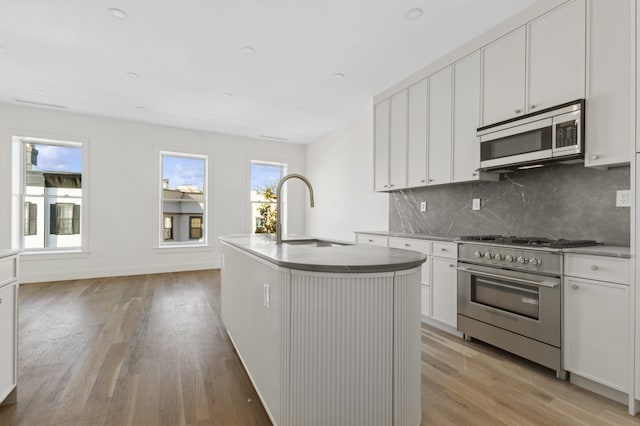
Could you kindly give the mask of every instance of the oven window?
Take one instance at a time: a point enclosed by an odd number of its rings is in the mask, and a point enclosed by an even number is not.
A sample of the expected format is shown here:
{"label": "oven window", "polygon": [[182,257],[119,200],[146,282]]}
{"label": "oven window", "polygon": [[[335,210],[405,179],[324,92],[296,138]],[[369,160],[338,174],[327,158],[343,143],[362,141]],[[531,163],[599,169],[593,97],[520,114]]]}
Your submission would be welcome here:
{"label": "oven window", "polygon": [[471,301],[480,304],[536,320],[539,320],[539,288],[526,286],[506,281],[490,279],[476,276],[472,276],[471,285]]}
{"label": "oven window", "polygon": [[481,160],[483,161],[544,150],[552,149],[551,127],[544,128],[535,130],[494,140],[481,142]]}

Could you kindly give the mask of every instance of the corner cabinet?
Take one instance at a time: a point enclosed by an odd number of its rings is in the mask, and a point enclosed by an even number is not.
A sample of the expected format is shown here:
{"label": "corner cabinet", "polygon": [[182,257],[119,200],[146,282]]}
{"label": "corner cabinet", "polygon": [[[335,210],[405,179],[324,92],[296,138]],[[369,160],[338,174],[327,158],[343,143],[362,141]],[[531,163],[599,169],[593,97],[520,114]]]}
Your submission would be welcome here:
{"label": "corner cabinet", "polygon": [[17,402],[17,347],[18,325],[18,293],[19,289],[18,278],[18,255],[12,252],[12,254],[3,256],[0,252],[0,406]]}
{"label": "corner cabinet", "polygon": [[624,393],[629,392],[629,328],[631,319],[629,303],[630,288],[629,281],[629,259],[573,254],[565,254],[564,301],[564,359],[565,369],[572,373],[571,380],[574,381],[574,374]]}

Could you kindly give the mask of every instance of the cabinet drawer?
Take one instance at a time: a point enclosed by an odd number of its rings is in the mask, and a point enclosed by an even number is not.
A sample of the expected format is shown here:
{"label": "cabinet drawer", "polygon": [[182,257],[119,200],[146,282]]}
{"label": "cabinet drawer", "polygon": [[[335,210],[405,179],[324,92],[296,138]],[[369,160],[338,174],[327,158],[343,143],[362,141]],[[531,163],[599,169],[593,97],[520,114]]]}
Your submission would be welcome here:
{"label": "cabinet drawer", "polygon": [[570,276],[623,284],[630,284],[629,259],[612,257],[571,254],[566,254],[564,260],[564,274]]}
{"label": "cabinet drawer", "polygon": [[356,238],[357,244],[364,244],[387,247],[388,243],[388,237],[384,236],[372,235],[359,234]]}
{"label": "cabinet drawer", "polygon": [[0,259],[0,285],[2,285],[17,279],[17,256],[12,256]]}
{"label": "cabinet drawer", "polygon": [[429,255],[429,241],[425,240],[414,239],[408,238],[399,238],[393,237],[389,239],[389,247],[403,249],[412,250],[420,252]]}
{"label": "cabinet drawer", "polygon": [[431,316],[430,301],[430,287],[422,284],[421,289],[421,313],[423,317],[429,317]]}
{"label": "cabinet drawer", "polygon": [[438,242],[432,241],[431,254],[434,256],[453,259],[457,258],[457,243],[442,242]]}

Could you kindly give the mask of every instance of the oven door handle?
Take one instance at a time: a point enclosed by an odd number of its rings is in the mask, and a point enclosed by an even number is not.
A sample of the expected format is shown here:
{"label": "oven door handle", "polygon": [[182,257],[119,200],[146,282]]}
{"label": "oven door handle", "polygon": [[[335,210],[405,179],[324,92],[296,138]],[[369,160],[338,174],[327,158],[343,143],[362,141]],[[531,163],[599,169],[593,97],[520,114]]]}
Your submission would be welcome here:
{"label": "oven door handle", "polygon": [[[484,279],[483,278],[481,282],[489,284],[496,287],[506,288],[532,294],[538,294],[538,290],[527,289],[497,282],[492,280]],[[479,282],[481,281],[476,281]]]}
{"label": "oven door handle", "polygon": [[458,267],[456,269],[459,271],[469,273],[483,277],[501,279],[514,282],[523,284],[532,285],[539,287],[555,288],[560,284],[546,281],[541,282],[506,276],[479,271],[470,268]]}

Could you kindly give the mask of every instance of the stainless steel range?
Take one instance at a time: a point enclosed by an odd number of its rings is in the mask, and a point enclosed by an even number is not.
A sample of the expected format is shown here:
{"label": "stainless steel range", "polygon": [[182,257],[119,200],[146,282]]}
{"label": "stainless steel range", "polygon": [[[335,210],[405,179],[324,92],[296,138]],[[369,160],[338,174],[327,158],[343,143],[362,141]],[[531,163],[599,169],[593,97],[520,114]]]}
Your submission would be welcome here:
{"label": "stainless steel range", "polygon": [[458,254],[458,288],[458,330],[462,332],[467,340],[473,337],[555,370],[558,378],[566,379],[566,372],[563,367],[562,356],[562,253],[558,248],[595,245],[595,241],[550,240],[542,238],[505,237],[492,235],[461,237]]}

